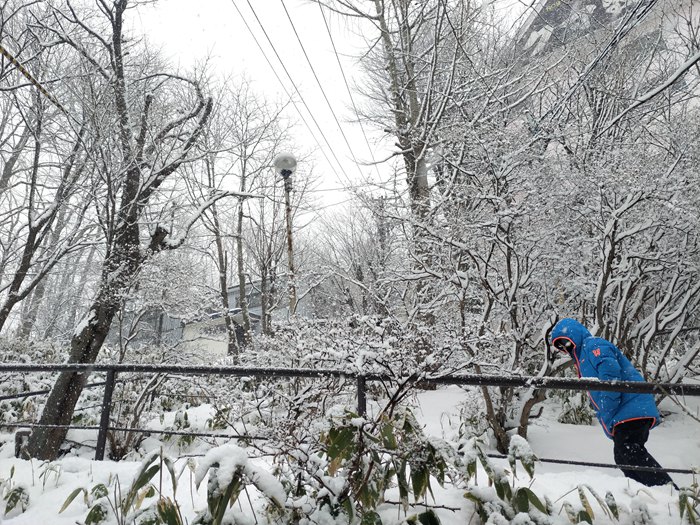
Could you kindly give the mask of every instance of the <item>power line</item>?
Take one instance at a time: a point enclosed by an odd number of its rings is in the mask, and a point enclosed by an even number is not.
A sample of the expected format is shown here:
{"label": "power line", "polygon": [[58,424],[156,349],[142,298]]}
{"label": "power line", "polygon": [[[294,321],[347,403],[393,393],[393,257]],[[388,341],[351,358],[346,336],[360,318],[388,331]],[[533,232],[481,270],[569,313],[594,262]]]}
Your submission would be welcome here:
{"label": "power line", "polygon": [[345,133],[322,85],[314,67],[301,40],[298,32],[284,1],[285,0],[280,0],[283,8],[306,60],[310,68],[318,86],[335,121],[356,166],[362,176],[362,172],[357,159]]}
{"label": "power line", "polygon": [[322,129],[306,102],[302,94],[281,58],[276,48],[251,3],[250,0],[246,0],[246,1],[256,20],[284,71],[299,96],[302,103],[306,109],[317,128],[328,148],[347,180],[350,180],[343,166],[329,142]]}
{"label": "power line", "polygon": [[344,187],[330,188],[309,189],[305,190],[305,193],[313,193],[333,191],[351,191],[355,189],[363,189],[367,186],[363,184],[359,184],[357,185],[349,185]]}
{"label": "power line", "polygon": [[7,58],[30,83],[36,87],[41,94],[42,94],[62,112],[67,115],[69,115],[65,109],[55,97],[36,79],[31,74],[22,64],[19,60],[14,57],[6,48],[0,45],[0,54]]}
{"label": "power line", "polygon": [[343,80],[355,114],[374,166],[378,176],[381,178],[374,155],[374,153],[370,144],[365,130],[360,117],[358,109],[353,96],[343,67],[327,20],[321,3],[318,3],[319,9],[336,58]]}
{"label": "power line", "polygon": [[256,44],[282,88],[309,131],[312,137],[337,178],[340,178],[339,175],[330,159],[328,157],[326,153],[308,122],[285,86],[257,38],[234,0],[230,0]]}
{"label": "power line", "polygon": [[[299,97],[301,101],[322,137],[330,152],[346,179],[350,180],[345,170],[343,165],[338,158],[313,113],[310,109],[303,96],[281,58],[277,50],[265,28],[252,5],[250,0],[246,0],[248,5],[258,24],[289,80]],[[255,41],[278,80],[287,94],[288,93],[282,81],[277,74],[275,69],[260,45],[235,2],[235,0],[231,1],[238,12]],[[302,119],[311,132],[311,128],[306,120],[302,117]],[[300,115],[302,115],[298,108],[295,103],[295,108]],[[324,152],[324,155],[332,167],[332,164]],[[333,166],[334,173],[338,176],[337,172]]]}

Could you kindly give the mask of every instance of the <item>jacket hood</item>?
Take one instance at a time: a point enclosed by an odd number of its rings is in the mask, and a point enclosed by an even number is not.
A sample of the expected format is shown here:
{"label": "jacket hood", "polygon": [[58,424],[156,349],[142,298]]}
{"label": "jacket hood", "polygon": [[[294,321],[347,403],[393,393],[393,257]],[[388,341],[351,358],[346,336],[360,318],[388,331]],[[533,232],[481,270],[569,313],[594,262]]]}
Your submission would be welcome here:
{"label": "jacket hood", "polygon": [[551,335],[551,340],[553,341],[560,337],[565,337],[571,340],[576,345],[576,351],[580,351],[583,346],[585,339],[592,337],[592,335],[587,328],[575,319],[566,318],[559,321],[552,330]]}

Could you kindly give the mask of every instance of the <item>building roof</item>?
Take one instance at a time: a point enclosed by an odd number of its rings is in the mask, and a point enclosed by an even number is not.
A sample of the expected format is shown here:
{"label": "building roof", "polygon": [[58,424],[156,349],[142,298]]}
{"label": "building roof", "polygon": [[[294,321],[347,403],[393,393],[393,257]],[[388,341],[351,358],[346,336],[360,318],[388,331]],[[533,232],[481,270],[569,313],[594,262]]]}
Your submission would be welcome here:
{"label": "building roof", "polygon": [[520,48],[526,51],[528,55],[533,56],[549,52],[558,47],[603,28],[608,27],[630,9],[638,5],[637,1],[615,0],[538,0],[533,7],[529,16],[520,29],[516,40]]}

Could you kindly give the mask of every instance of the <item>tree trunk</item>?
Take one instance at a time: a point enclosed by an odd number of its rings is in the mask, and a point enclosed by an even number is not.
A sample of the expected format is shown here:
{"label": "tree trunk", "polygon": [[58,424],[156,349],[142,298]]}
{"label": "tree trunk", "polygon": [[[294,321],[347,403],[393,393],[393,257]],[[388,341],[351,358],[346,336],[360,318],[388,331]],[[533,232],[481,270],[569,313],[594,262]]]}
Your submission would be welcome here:
{"label": "tree trunk", "polygon": [[227,355],[233,358],[234,363],[238,363],[240,356],[240,348],[238,342],[236,331],[236,324],[231,315],[228,293],[228,258],[223,243],[220,224],[216,207],[212,205],[212,218],[214,225],[214,231],[215,243],[217,251],[217,260],[219,271],[219,289],[227,336]]}
{"label": "tree trunk", "polygon": [[[243,339],[244,344],[249,345],[252,341],[252,331],[249,310],[248,299],[246,293],[246,277],[244,263],[242,230],[244,215],[243,204],[243,199],[239,199],[239,204],[236,228],[236,245],[237,267],[237,272],[239,288],[239,305],[241,309],[244,336]],[[240,191],[245,193],[245,177],[242,177],[241,187]]]}
{"label": "tree trunk", "polygon": [[[100,39],[107,69],[103,74],[111,79],[110,85],[115,109],[114,119],[117,128],[113,130],[119,142],[120,162],[109,175],[110,195],[119,197],[110,202],[103,226],[105,230],[107,250],[103,261],[99,288],[85,319],[75,331],[71,341],[69,363],[92,364],[96,361],[114,318],[149,254],[165,249],[173,249],[180,245],[165,242],[168,231],[157,225],[143,253],[140,246],[140,221],[151,198],[165,180],[187,160],[189,152],[198,140],[211,114],[213,103],[211,98],[205,99],[197,84],[186,80],[199,100],[193,110],[160,125],[158,130],[149,120],[149,110],[155,98],[152,92],[144,93],[139,125],[133,125],[130,119],[132,103],[138,101],[128,97],[127,86],[134,85],[127,79],[124,58],[133,52],[122,47],[123,16],[128,6],[128,0],[116,0],[111,3],[101,3],[100,8],[112,29],[111,40]],[[39,422],[44,428],[37,428],[30,437],[28,451],[32,457],[51,460],[55,459],[68,429],[55,426],[69,424],[77,402],[90,372],[62,372],[50,393]],[[174,155],[161,165],[160,147]],[[190,122],[194,127],[187,133],[181,128]],[[86,57],[94,65],[99,65],[100,61],[92,57]],[[77,25],[91,33],[84,23],[76,20]],[[173,131],[177,128],[177,142],[173,143]],[[80,55],[88,52],[81,48]]]}
{"label": "tree trunk", "polygon": [[[71,342],[71,351],[69,363],[94,363],[108,333],[112,321],[118,309],[119,303],[110,289],[105,287],[92,305],[80,330],[75,333]],[[40,425],[69,425],[76,405],[89,376],[89,372],[62,371],[51,391],[39,422]],[[44,460],[52,460],[56,458],[67,433],[67,428],[37,428],[33,430],[28,445],[28,451],[31,457]]]}
{"label": "tree trunk", "polygon": [[261,284],[261,332],[266,335],[271,335],[272,331],[271,320],[272,294],[269,267],[265,265],[260,268]]}
{"label": "tree trunk", "polygon": [[[47,280],[45,277],[37,284],[31,297],[31,300],[18,331],[18,337],[22,339],[28,339],[34,326],[47,289]],[[61,207],[55,222],[55,228],[53,229],[49,243],[50,246],[56,246],[60,241],[66,222],[66,207]]]}
{"label": "tree trunk", "polygon": [[72,333],[75,329],[79,314],[80,300],[84,293],[94,258],[97,251],[97,245],[92,245],[89,250],[81,271],[78,273],[79,260],[76,260],[73,271],[64,270],[64,275],[59,284],[58,293],[62,300],[67,290],[70,297],[68,304],[67,313],[61,326],[57,326],[57,317],[47,326],[44,332],[44,338],[51,338],[56,336],[56,331],[59,330],[63,333]]}

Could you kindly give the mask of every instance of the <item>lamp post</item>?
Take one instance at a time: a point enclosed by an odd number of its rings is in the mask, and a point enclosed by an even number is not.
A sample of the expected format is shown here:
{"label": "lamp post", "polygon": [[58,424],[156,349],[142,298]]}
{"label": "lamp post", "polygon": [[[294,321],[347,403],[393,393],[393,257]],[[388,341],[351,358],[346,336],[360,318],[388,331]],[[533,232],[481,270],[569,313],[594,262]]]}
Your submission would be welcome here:
{"label": "lamp post", "polygon": [[297,302],[295,279],[295,273],[293,253],[292,222],[292,212],[290,198],[292,187],[291,177],[296,169],[297,161],[291,154],[286,153],[282,153],[275,158],[273,162],[276,172],[284,181],[285,204],[288,268],[289,315],[294,315],[296,310]]}

